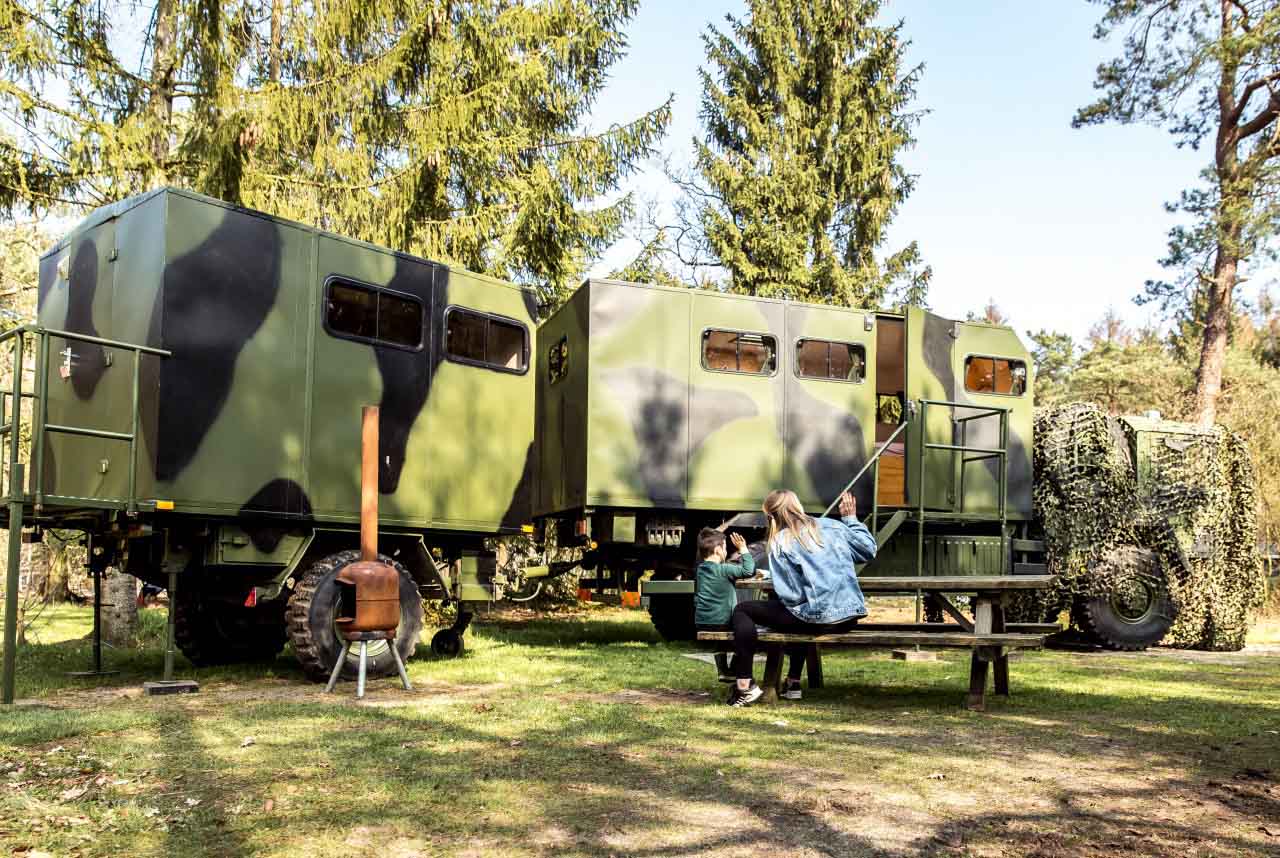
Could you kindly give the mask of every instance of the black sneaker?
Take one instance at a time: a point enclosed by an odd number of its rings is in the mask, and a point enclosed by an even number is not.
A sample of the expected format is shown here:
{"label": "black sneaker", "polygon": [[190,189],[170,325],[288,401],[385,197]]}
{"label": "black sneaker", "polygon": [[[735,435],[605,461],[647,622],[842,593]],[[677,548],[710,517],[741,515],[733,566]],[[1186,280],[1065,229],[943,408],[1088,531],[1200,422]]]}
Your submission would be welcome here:
{"label": "black sneaker", "polygon": [[790,700],[801,700],[803,696],[801,685],[799,681],[788,680],[780,696],[785,699]]}
{"label": "black sneaker", "polygon": [[735,686],[732,690],[727,704],[734,707],[745,707],[753,705],[759,701],[763,696],[763,691],[753,680],[748,688],[744,691]]}

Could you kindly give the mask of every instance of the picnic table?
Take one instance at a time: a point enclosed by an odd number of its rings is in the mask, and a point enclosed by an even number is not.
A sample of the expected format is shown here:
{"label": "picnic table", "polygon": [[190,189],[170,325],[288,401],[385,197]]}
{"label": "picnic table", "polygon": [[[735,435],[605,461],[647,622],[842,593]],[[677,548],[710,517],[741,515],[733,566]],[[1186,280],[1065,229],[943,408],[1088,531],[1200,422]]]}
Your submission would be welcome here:
{"label": "picnic table", "polygon": [[[968,648],[972,650],[969,689],[965,706],[978,712],[984,709],[989,665],[993,674],[994,694],[1007,697],[1009,693],[1008,653],[1013,650],[1041,648],[1047,635],[1059,629],[1056,624],[1010,624],[1005,622],[1005,609],[1009,596],[1015,592],[1044,589],[1052,583],[1053,575],[1004,575],[994,576],[869,576],[858,579],[863,592],[867,596],[921,592],[951,620],[943,623],[861,623],[854,630],[832,634],[805,634],[764,631],[758,637],[767,654],[763,686],[766,702],[777,702],[785,649],[799,645],[807,646],[807,669],[810,688],[822,687],[821,648],[864,646]],[[742,589],[772,592],[772,581],[766,576],[755,576],[735,582]],[[732,632],[723,631],[699,632],[698,640],[723,646],[732,641]],[[953,594],[970,594],[973,614],[970,618],[950,599]]]}

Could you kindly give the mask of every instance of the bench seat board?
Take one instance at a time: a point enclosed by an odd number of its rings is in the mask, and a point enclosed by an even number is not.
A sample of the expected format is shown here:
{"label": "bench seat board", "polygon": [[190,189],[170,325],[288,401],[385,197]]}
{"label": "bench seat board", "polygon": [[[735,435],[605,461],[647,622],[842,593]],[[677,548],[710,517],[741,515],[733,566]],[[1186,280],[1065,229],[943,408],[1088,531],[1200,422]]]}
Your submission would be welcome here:
{"label": "bench seat board", "polygon": [[[872,631],[854,631],[836,634],[790,634],[774,632],[761,632],[758,636],[759,642],[769,644],[804,644],[890,646],[928,646],[969,648],[977,646],[1000,646],[1008,648],[1038,648],[1043,645],[1045,636],[1040,634],[1006,633],[933,632],[929,631],[907,632]],[[732,641],[733,633],[727,631],[698,632],[698,639],[704,641]]]}
{"label": "bench seat board", "polygon": [[[1007,576],[864,576],[858,578],[860,588],[866,593],[928,591],[970,593],[993,591],[1045,589],[1052,584],[1055,576],[1027,575]],[[743,589],[771,589],[772,581],[756,578],[746,578],[735,581],[737,587]]]}

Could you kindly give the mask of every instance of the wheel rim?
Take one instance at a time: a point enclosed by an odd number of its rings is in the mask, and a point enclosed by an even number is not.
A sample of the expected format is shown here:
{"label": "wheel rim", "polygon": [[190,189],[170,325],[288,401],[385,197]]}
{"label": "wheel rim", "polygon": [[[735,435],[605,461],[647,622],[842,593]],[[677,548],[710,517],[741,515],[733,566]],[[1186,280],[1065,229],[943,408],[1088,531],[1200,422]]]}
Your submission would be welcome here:
{"label": "wheel rim", "polygon": [[1120,583],[1110,596],[1109,603],[1113,613],[1121,622],[1131,625],[1137,625],[1147,621],[1155,611],[1157,602],[1157,594],[1154,588],[1149,582],[1139,579],[1135,580],[1131,579]]}
{"label": "wheel rim", "polygon": [[[387,652],[390,642],[384,639],[367,641],[366,656],[371,661]],[[340,648],[346,644],[341,627],[337,622],[338,609],[335,605],[335,611],[329,620]],[[358,667],[360,648],[353,644],[351,648],[347,651],[346,658],[347,663]]]}

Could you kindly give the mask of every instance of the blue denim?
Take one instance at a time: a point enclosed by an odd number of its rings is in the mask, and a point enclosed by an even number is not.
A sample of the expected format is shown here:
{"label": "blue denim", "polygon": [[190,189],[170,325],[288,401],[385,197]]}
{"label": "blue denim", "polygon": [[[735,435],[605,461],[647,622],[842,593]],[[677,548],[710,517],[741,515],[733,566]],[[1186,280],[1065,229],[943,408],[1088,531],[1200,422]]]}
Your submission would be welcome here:
{"label": "blue denim", "polygon": [[806,622],[828,624],[866,616],[865,600],[856,576],[855,564],[864,563],[875,557],[878,545],[869,530],[854,517],[838,520],[824,517],[816,519],[823,544],[815,548],[803,547],[796,538],[787,539],[785,547],[779,548],[777,543],[770,549],[769,564],[775,594],[793,615]]}

